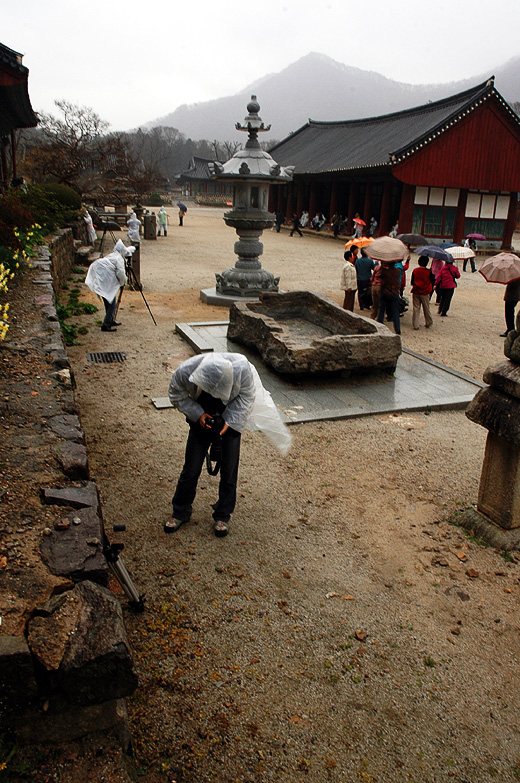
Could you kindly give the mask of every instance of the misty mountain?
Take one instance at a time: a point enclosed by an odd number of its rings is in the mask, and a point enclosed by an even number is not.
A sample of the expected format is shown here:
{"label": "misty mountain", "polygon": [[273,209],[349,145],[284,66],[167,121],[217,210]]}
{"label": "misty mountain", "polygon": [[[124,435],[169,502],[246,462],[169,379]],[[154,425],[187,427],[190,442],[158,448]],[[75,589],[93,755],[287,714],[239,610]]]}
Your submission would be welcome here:
{"label": "misty mountain", "polygon": [[[224,141],[238,139],[244,142],[244,134],[235,130],[235,122],[243,120],[251,94],[256,94],[261,107],[260,115],[266,124],[271,124],[271,130],[263,138],[280,140],[306,123],[309,118],[316,120],[345,120],[375,116],[406,109],[455,94],[486,80],[492,73],[481,74],[469,79],[434,85],[412,85],[391,80],[377,73],[344,65],[323,54],[310,53],[281,71],[264,76],[234,95],[210,101],[180,106],[170,113],[148,123],[144,127],[166,126],[175,127],[189,138]],[[495,86],[508,102],[520,101],[520,56],[495,69]]]}

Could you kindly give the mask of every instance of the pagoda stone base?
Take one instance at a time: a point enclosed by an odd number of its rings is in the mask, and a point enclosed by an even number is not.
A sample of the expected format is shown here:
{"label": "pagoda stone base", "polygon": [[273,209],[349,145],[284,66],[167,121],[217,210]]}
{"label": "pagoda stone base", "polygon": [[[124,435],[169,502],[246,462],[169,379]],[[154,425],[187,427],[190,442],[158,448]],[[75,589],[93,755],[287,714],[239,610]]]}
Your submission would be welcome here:
{"label": "pagoda stone base", "polygon": [[474,509],[468,509],[455,519],[456,523],[493,547],[507,551],[512,550],[520,550],[520,528],[507,530],[500,527],[485,515]]}

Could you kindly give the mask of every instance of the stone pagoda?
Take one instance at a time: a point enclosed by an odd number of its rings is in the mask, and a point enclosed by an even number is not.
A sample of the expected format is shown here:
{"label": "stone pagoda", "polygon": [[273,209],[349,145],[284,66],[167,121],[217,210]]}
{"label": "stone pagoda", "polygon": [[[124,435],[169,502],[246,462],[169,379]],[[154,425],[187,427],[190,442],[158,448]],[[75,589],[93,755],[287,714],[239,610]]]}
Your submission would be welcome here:
{"label": "stone pagoda", "polygon": [[270,183],[286,183],[292,180],[294,166],[282,167],[259,145],[258,133],[269,131],[271,126],[265,126],[259,114],[260,107],[254,94],[247,106],[247,114],[243,124],[237,123],[235,129],[249,133],[245,148],[239,150],[224,164],[217,161],[209,164],[211,174],[215,179],[232,181],[233,185],[233,208],[224,214],[226,224],[235,228],[239,238],[235,243],[234,250],[238,258],[234,266],[216,275],[216,288],[201,291],[201,298],[208,303],[228,305],[235,299],[255,299],[263,292],[277,292],[279,280],[270,272],[262,268],[259,258],[263,251],[263,246],[259,239],[264,229],[272,227],[276,218],[267,208]]}

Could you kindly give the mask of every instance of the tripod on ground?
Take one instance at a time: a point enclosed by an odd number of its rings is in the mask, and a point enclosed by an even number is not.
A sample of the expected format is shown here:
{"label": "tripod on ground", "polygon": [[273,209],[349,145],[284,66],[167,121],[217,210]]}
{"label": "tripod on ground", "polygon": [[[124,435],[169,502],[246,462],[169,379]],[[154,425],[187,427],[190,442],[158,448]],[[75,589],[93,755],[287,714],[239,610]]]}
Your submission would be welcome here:
{"label": "tripod on ground", "polygon": [[117,240],[114,234],[114,230],[120,230],[119,225],[115,222],[106,221],[102,221],[101,226],[102,224],[103,231],[102,236],[100,242],[99,251],[102,256],[104,242],[107,232],[109,233],[112,240],[116,245]]}
{"label": "tripod on ground", "polygon": [[103,529],[103,552],[110,570],[113,575],[119,583],[128,599],[131,608],[138,613],[144,611],[144,595],[139,593],[135,587],[129,574],[119,554],[125,545],[118,543],[110,543]]}
{"label": "tripod on ground", "polygon": [[[125,263],[125,270],[129,287],[135,291],[139,291],[154,323],[157,326],[155,319],[142,290],[142,286],[138,281],[130,261],[126,260]],[[114,315],[114,321],[116,318],[117,314],[122,297],[124,288],[122,285],[119,291],[116,309]]]}

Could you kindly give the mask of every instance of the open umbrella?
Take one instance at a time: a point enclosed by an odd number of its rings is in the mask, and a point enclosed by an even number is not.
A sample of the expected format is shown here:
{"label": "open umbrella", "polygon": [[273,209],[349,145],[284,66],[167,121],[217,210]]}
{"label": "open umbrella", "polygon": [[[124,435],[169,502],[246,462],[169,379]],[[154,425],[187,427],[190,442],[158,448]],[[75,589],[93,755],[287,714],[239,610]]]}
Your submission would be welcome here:
{"label": "open umbrella", "polygon": [[477,233],[471,233],[473,234],[468,234],[466,238],[472,238],[478,240],[482,240],[480,241],[486,240],[486,237],[484,235]]}
{"label": "open umbrella", "polygon": [[354,217],[353,222],[363,226],[366,226],[366,222],[359,218],[355,218]]}
{"label": "open umbrella", "polygon": [[375,260],[390,262],[395,261],[402,260],[408,252],[406,245],[401,240],[387,236],[376,238],[370,245],[370,256]]}
{"label": "open umbrella", "polygon": [[184,211],[187,211],[187,207],[183,203],[179,201],[178,203],[177,201],[177,207],[178,207]]}
{"label": "open umbrella", "polygon": [[516,255],[512,253],[500,253],[496,255],[486,258],[479,271],[487,281],[506,285],[511,282],[520,278],[520,258]]}
{"label": "open umbrella", "polygon": [[467,247],[458,246],[454,245],[446,248],[450,255],[456,260],[474,258],[476,254],[471,248]]}
{"label": "open umbrella", "polygon": [[432,245],[424,245],[416,248],[415,251],[417,255],[422,256],[427,256],[431,258],[435,258],[442,261],[447,262],[453,262],[453,257],[448,250],[444,250],[438,246]]}
{"label": "open umbrella", "polygon": [[440,246],[441,248],[447,250],[450,248],[455,247],[459,247],[457,244],[457,243],[444,242],[440,244]]}
{"label": "open umbrella", "polygon": [[411,233],[413,234],[398,234],[397,237],[399,239],[404,243],[408,245],[425,245],[427,242],[426,238],[421,235]]}
{"label": "open umbrella", "polygon": [[345,249],[348,250],[353,246],[360,248],[366,247],[375,241],[373,237],[361,237],[357,239],[352,239],[345,243]]}

